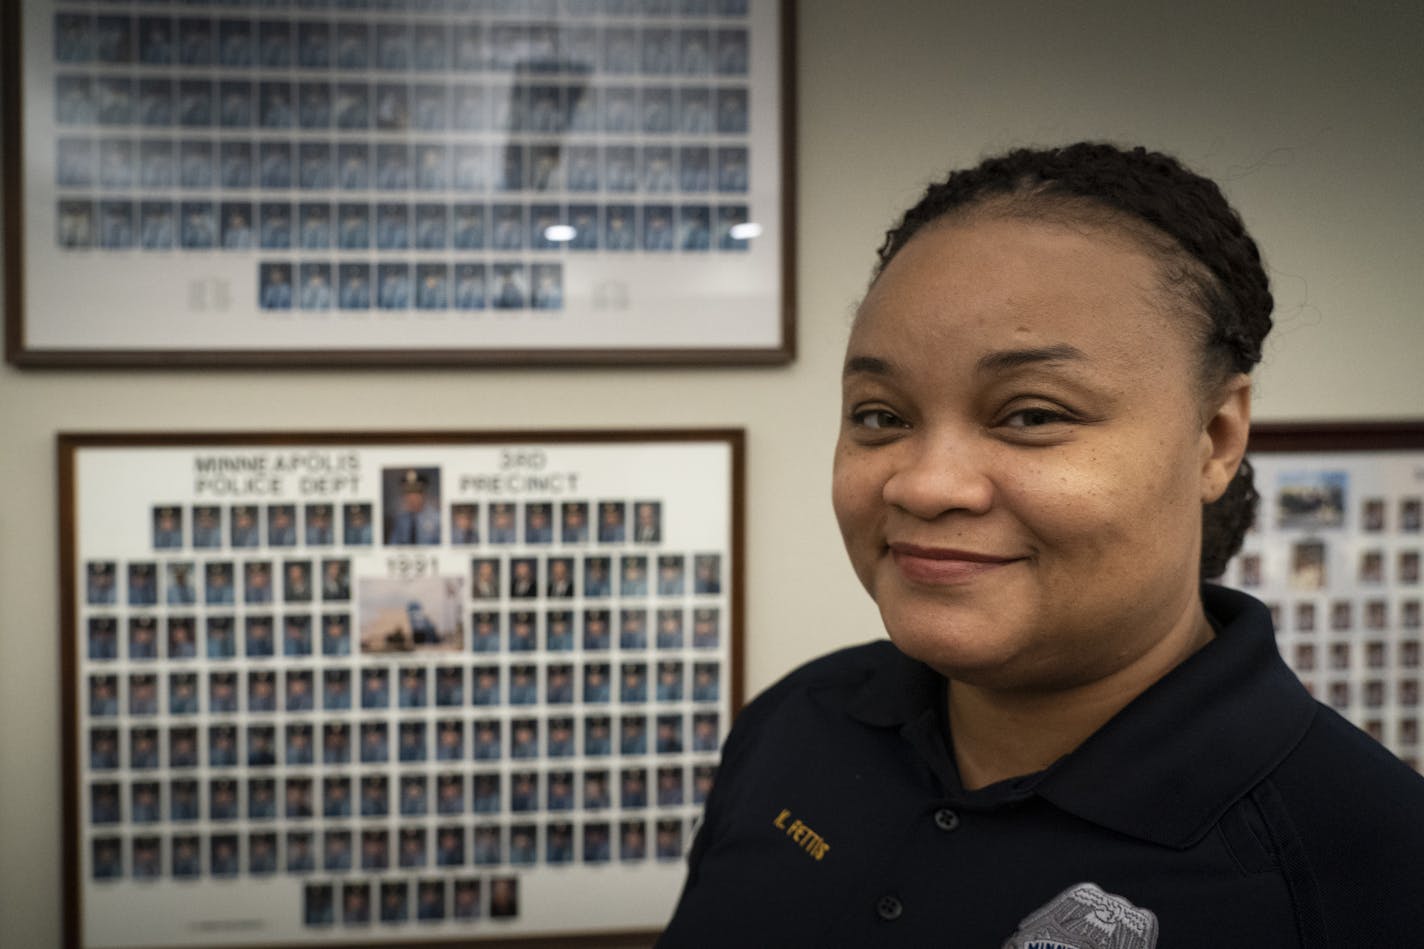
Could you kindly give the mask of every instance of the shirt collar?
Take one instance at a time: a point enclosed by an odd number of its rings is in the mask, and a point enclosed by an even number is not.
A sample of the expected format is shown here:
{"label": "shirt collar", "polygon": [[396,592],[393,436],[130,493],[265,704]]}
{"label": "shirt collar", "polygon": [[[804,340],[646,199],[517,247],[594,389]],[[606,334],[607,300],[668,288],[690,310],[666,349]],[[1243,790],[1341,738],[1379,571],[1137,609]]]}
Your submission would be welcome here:
{"label": "shirt collar", "polygon": [[[1219,587],[1203,587],[1204,605],[1218,636],[1134,700],[1078,748],[1030,782],[1015,782],[1061,809],[1103,827],[1161,845],[1184,848],[1202,839],[1223,813],[1277,765],[1301,739],[1315,714],[1316,704],[1279,656],[1267,607],[1250,596]],[[892,660],[871,676],[851,699],[849,714],[864,723],[881,727],[923,725],[944,701],[944,680],[930,668],[895,651]],[[930,761],[939,775],[954,774],[952,761]]]}

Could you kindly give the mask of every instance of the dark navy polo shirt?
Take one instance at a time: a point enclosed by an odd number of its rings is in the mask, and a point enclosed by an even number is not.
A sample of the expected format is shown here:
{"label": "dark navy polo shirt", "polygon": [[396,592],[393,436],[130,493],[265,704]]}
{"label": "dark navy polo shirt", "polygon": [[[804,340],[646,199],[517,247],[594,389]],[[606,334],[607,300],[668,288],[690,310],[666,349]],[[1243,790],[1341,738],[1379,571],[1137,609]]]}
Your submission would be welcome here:
{"label": "dark navy polo shirt", "polygon": [[[787,946],[1145,947],[1400,947],[1424,944],[1424,780],[1335,713],[1315,702],[1279,657],[1267,608],[1245,594],[1207,586],[1202,595],[1218,636],[1141,695],[1077,749],[1042,772],[969,792],[962,787],[946,737],[946,680],[883,641],[836,652],[794,672],[746,707],[727,740],[716,784],[689,857],[689,874],[680,904],[659,946]],[[1076,941],[1015,935],[1025,920],[1045,932],[1078,931]],[[1091,920],[1082,910],[1099,893],[1110,895]]]}

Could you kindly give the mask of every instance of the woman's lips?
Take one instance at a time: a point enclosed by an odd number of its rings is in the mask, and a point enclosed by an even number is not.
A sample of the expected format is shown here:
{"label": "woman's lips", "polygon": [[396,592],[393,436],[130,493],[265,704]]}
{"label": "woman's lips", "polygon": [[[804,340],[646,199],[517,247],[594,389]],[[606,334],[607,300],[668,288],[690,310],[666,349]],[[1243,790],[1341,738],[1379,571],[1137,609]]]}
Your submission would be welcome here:
{"label": "woman's lips", "polygon": [[924,547],[910,544],[892,543],[889,547],[893,561],[903,576],[910,581],[925,584],[951,584],[967,582],[1024,559],[949,548]]}

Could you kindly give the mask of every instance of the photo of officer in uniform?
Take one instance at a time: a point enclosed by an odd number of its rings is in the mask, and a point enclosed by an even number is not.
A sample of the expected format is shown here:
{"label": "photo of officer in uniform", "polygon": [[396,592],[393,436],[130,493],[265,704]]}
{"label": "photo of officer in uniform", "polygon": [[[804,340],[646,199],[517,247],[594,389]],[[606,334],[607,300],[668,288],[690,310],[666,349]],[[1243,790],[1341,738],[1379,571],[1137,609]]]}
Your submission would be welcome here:
{"label": "photo of officer in uniform", "polygon": [[441,537],[440,470],[435,467],[385,468],[382,478],[386,514],[384,540],[386,544],[427,546],[440,544]]}

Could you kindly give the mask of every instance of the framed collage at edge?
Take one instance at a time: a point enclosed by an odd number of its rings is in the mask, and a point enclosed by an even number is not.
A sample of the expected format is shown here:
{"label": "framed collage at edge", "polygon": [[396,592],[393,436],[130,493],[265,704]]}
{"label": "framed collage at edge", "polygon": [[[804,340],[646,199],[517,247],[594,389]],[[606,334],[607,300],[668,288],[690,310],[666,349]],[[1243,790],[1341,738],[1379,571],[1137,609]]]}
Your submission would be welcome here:
{"label": "framed collage at edge", "polygon": [[670,914],[685,872],[684,854],[714,776],[720,744],[741,701],[743,433],[712,431],[372,434],[63,434],[59,435],[66,944],[71,947],[394,945],[439,941],[588,945],[655,934]]}
{"label": "framed collage at edge", "polygon": [[792,3],[785,0],[49,0],[25,0],[4,11],[7,358],[18,365],[736,364],[784,362],[794,356]]}
{"label": "framed collage at edge", "polygon": [[1273,612],[1281,654],[1311,692],[1378,740],[1417,771],[1424,760],[1420,734],[1424,683],[1421,564],[1424,536],[1424,423],[1375,423],[1264,424],[1253,427],[1249,451],[1260,501],[1256,524],[1220,581],[1263,599]]}

